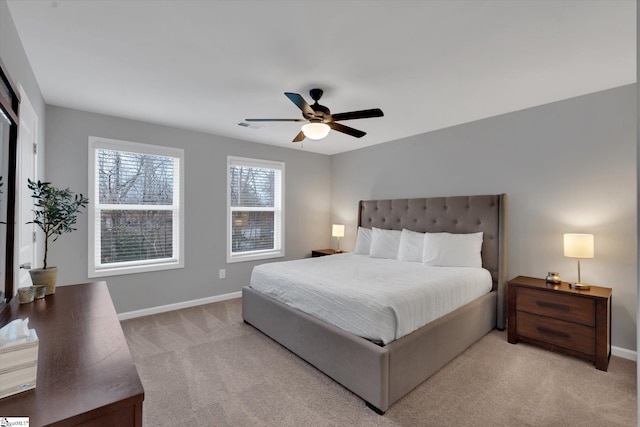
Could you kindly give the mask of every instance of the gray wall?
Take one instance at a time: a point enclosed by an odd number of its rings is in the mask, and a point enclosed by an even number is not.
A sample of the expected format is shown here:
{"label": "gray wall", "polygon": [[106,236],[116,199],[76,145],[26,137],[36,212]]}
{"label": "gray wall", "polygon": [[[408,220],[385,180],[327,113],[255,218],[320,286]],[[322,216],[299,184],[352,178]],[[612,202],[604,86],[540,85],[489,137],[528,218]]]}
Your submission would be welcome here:
{"label": "gray wall", "polygon": [[[636,120],[637,133],[636,134],[636,168],[637,192],[638,196],[637,205],[637,213],[640,209],[640,176],[638,173],[638,164],[640,164],[640,85],[636,84],[637,101]],[[640,21],[640,0],[636,1],[636,26]],[[636,59],[640,58],[640,31],[637,31],[637,39],[636,43],[637,53]],[[640,395],[640,370],[636,369],[637,373],[637,389],[636,396]],[[638,345],[640,345],[640,330],[638,330],[636,323],[636,335],[637,339],[636,346],[636,351],[639,351]],[[640,312],[640,293],[638,293],[636,301],[636,313]],[[636,284],[636,290],[640,285],[640,263],[639,261],[637,267],[639,281]],[[637,72],[637,82],[640,82],[640,67],[636,64]],[[640,401],[637,410],[637,419],[640,419]],[[637,245],[638,250],[638,254],[640,257],[640,240]],[[640,227],[640,218],[637,218],[637,223]]]}
{"label": "gray wall", "polygon": [[15,84],[23,87],[36,113],[40,118],[40,130],[39,134],[42,140],[44,137],[44,118],[45,104],[38,84],[36,80],[18,34],[9,11],[6,1],[0,0],[0,57],[4,63]]}
{"label": "gray wall", "polygon": [[[322,155],[247,142],[216,136],[47,105],[47,141],[46,178],[59,186],[69,186],[75,192],[88,193],[88,135],[181,148],[185,149],[185,268],[159,272],[114,276],[106,278],[116,309],[119,313],[236,292],[249,282],[252,267],[260,262],[245,262],[226,264],[226,165],[228,155],[265,159],[285,162],[285,241],[286,260],[308,256],[313,248],[323,247],[330,244],[330,157]],[[63,236],[51,246],[50,263],[60,267],[58,283],[78,283],[87,281],[87,216],[83,214],[78,223],[78,231]],[[219,280],[217,271],[226,268],[226,279]]]}
{"label": "gray wall", "polygon": [[548,271],[558,271],[565,280],[577,280],[577,260],[563,257],[563,233],[578,232],[592,233],[595,237],[595,259],[582,260],[582,281],[613,288],[612,344],[635,352],[636,346],[637,247],[636,242],[636,121],[637,117],[636,84],[618,88],[482,120],[334,156],[331,163],[332,185],[332,221],[347,224],[344,249],[353,249],[357,222],[357,201],[367,199],[507,193],[509,214],[509,276],[524,275],[544,277]]}

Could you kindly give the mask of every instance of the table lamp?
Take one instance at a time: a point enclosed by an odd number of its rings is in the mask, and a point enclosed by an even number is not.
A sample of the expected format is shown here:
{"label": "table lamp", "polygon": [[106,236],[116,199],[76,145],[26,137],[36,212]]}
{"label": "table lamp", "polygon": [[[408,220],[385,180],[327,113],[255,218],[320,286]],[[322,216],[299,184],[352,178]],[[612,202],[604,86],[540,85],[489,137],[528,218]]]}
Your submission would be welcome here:
{"label": "table lamp", "polygon": [[570,284],[571,288],[585,290],[590,289],[590,285],[581,283],[580,266],[580,259],[594,258],[594,236],[591,234],[564,234],[564,256],[573,258],[577,258],[578,264],[578,282]]}
{"label": "table lamp", "polygon": [[345,226],[340,224],[333,224],[332,227],[332,236],[337,238],[337,251],[335,252],[341,252],[339,248],[339,239],[340,237],[344,237],[344,232]]}

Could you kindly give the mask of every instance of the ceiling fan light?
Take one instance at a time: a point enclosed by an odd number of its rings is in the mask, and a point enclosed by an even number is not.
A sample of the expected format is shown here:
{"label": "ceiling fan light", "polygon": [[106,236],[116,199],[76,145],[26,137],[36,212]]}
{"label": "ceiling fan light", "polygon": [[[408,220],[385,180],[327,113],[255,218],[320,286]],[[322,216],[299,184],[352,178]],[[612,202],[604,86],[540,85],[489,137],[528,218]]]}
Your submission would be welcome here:
{"label": "ceiling fan light", "polygon": [[325,138],[328,134],[331,128],[327,124],[323,123],[310,123],[303,125],[301,129],[307,139],[308,138],[314,140],[319,140]]}

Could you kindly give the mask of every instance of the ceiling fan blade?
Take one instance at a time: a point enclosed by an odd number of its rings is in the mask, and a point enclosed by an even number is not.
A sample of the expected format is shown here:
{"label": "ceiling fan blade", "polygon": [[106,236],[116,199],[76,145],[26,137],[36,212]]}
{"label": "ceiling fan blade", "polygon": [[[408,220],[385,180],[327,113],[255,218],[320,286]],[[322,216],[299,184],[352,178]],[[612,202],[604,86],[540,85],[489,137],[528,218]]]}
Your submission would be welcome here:
{"label": "ceiling fan blade", "polygon": [[334,130],[350,135],[355,137],[360,138],[365,135],[366,135],[366,132],[361,131],[341,124],[333,122],[328,122],[327,125],[328,125]]}
{"label": "ceiling fan blade", "polygon": [[245,119],[245,121],[250,122],[272,122],[276,121],[291,122],[304,122],[307,120],[303,119]]}
{"label": "ceiling fan blade", "polygon": [[332,116],[333,121],[338,121],[365,118],[380,117],[384,116],[382,110],[378,108],[373,109],[364,110],[349,112],[334,114]]}
{"label": "ceiling fan blade", "polygon": [[305,139],[305,136],[303,132],[301,130],[292,141],[293,142],[299,142]]}
{"label": "ceiling fan blade", "polygon": [[315,111],[311,108],[301,95],[294,93],[285,92],[285,94],[295,105],[299,107],[302,111],[305,117],[312,117],[315,115]]}

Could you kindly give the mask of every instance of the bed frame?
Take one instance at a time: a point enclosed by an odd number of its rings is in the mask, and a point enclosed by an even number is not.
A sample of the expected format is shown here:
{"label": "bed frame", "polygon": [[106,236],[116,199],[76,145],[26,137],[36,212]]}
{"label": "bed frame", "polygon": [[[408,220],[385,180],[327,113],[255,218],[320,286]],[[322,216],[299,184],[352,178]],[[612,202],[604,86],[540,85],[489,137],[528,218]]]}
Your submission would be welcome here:
{"label": "bed frame", "polygon": [[460,308],[385,346],[379,346],[257,292],[247,286],[242,289],[243,321],[255,327],[365,400],[368,407],[382,415],[390,406],[495,327],[505,329],[506,241],[506,194],[493,195],[360,201],[358,225],[368,228],[373,227],[400,230],[404,228],[420,232],[438,232],[467,233],[483,231],[482,259],[484,268],[490,271],[493,281],[493,291]]}

